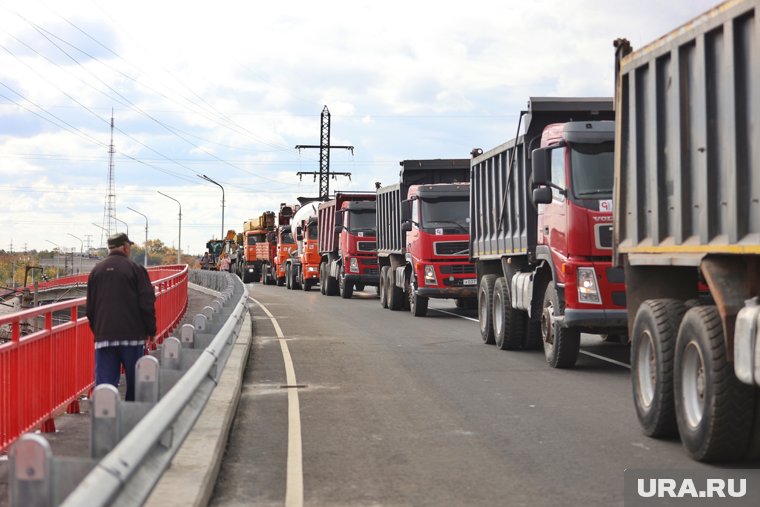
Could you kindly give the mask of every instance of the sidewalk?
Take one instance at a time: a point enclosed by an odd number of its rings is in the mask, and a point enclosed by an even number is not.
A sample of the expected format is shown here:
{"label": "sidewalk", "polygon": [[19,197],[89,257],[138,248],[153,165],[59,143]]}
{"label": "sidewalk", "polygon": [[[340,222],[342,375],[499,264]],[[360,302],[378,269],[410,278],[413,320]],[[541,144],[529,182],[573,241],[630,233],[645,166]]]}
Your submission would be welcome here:
{"label": "sidewalk", "polygon": [[[80,400],[80,414],[69,414],[63,413],[55,418],[56,433],[41,434],[49,441],[54,456],[61,456],[84,457],[88,456],[90,451],[90,404],[88,399]],[[212,295],[190,288],[188,292],[188,307],[184,317],[179,325],[178,330],[184,323],[192,323],[193,318],[206,306],[215,299]],[[5,507],[9,505],[8,475],[8,456],[4,455],[0,457],[0,507]],[[123,398],[126,384],[122,381],[119,389]]]}

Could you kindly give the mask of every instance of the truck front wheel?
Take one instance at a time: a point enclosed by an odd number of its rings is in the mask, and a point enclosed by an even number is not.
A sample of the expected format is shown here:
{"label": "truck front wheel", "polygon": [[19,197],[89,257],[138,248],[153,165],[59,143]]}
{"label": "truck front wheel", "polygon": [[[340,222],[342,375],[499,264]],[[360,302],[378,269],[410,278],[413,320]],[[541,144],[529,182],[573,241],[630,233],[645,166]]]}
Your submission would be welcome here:
{"label": "truck front wheel", "polygon": [[741,383],[735,376],[732,363],[728,361],[721,317],[715,305],[690,308],[686,313],[679,328],[675,349],[674,388],[676,415],[681,441],[691,456],[697,461],[713,461],[741,459],[747,451],[750,441],[755,398],[754,387]]}
{"label": "truck front wheel", "polygon": [[420,296],[415,289],[413,283],[410,283],[409,290],[409,305],[411,313],[416,317],[424,317],[427,313],[429,298],[424,296]]}
{"label": "truck front wheel", "polygon": [[380,271],[379,283],[378,287],[378,291],[380,299],[380,303],[383,308],[388,308],[387,297],[387,290],[385,282],[389,268],[388,266],[383,266]]}
{"label": "truck front wheel", "polygon": [[493,299],[494,285],[498,276],[491,274],[486,274],[481,279],[478,294],[478,314],[481,338],[484,344],[494,344],[495,342],[493,327]]}
{"label": "truck front wheel", "polygon": [[570,368],[574,366],[580,349],[580,332],[576,329],[561,327],[555,318],[564,315],[564,306],[560,301],[553,282],[549,282],[544,295],[543,310],[541,320],[541,327],[545,356],[548,364],[555,368]]}
{"label": "truck front wheel", "polygon": [[634,403],[640,424],[645,434],[651,437],[665,437],[675,435],[677,430],[673,397],[673,358],[678,328],[686,309],[682,301],[670,299],[656,299],[643,302],[636,313],[632,329],[631,356],[631,375]]}
{"label": "truck front wheel", "polygon": [[516,310],[511,306],[511,302],[507,287],[507,283],[505,277],[499,277],[495,283],[493,291],[493,318],[492,316],[495,343],[500,350],[517,350],[522,348],[525,334],[525,316],[523,312]]}
{"label": "truck front wheel", "polygon": [[339,276],[339,291],[341,298],[346,299],[350,299],[353,294],[353,284],[346,281],[346,276],[342,267],[341,272]]}

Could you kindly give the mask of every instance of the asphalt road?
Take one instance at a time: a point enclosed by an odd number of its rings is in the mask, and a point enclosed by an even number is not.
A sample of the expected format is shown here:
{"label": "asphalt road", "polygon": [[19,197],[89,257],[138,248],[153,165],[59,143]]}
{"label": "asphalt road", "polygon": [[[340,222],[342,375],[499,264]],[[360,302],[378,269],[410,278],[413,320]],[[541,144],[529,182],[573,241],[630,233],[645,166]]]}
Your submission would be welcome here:
{"label": "asphalt road", "polygon": [[[623,473],[626,468],[705,469],[711,466],[690,461],[677,440],[653,440],[641,434],[632,403],[626,347],[603,344],[598,337],[584,336],[584,352],[612,359],[612,363],[584,353],[573,370],[555,370],[546,366],[542,351],[506,352],[480,342],[476,314],[456,309],[453,301],[434,301],[426,318],[382,309],[372,290],[356,294],[352,300],[322,296],[317,289],[307,293],[257,284],[249,286],[250,296],[267,308],[280,326],[292,361],[296,385],[288,385],[283,349],[275,327],[262,308],[252,302],[255,336],[237,415],[211,505],[284,505],[295,456],[288,454],[289,428],[289,406],[300,425],[303,504],[311,506],[438,505],[623,505]],[[288,394],[296,389],[300,411],[293,412]]]}

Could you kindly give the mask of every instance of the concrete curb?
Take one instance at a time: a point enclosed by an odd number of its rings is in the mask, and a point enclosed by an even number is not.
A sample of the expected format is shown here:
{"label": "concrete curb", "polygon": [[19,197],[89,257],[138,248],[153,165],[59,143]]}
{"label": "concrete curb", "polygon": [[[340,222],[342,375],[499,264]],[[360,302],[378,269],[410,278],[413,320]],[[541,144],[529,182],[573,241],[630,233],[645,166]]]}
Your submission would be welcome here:
{"label": "concrete curb", "polygon": [[221,293],[221,292],[199,285],[192,283],[188,282],[188,288],[198,291],[207,295],[218,297]]}
{"label": "concrete curb", "polygon": [[237,409],[241,393],[242,381],[252,342],[251,314],[246,312],[240,333],[234,345],[219,383],[215,388],[201,415],[172,462],[169,469],[164,473],[145,505],[154,507],[177,506],[206,506],[210,500],[225,451],[229,434]]}

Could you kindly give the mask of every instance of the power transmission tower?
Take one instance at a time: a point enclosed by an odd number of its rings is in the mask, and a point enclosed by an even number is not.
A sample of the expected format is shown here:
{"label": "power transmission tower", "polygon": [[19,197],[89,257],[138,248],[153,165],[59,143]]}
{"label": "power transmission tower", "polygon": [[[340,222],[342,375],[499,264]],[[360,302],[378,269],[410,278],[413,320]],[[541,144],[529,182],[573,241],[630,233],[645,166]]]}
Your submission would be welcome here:
{"label": "power transmission tower", "polygon": [[302,178],[303,175],[310,175],[319,176],[319,199],[325,201],[329,199],[329,181],[331,174],[334,179],[337,176],[347,176],[350,180],[351,173],[347,172],[335,172],[331,173],[329,167],[330,153],[330,149],[346,149],[350,150],[353,156],[353,146],[330,146],[330,114],[326,104],[321,114],[321,138],[320,145],[296,145],[295,149],[302,149],[319,148],[320,152],[320,168],[319,172],[304,172],[300,171],[296,174]]}
{"label": "power transmission tower", "polygon": [[[115,213],[116,211],[115,176],[114,156],[115,152],[113,139],[114,123],[113,109],[112,108],[111,125],[111,141],[109,147],[109,160],[108,175],[107,190],[105,198],[103,222],[103,228],[108,238],[116,229]],[[103,243],[103,232],[101,232],[101,247]]]}

